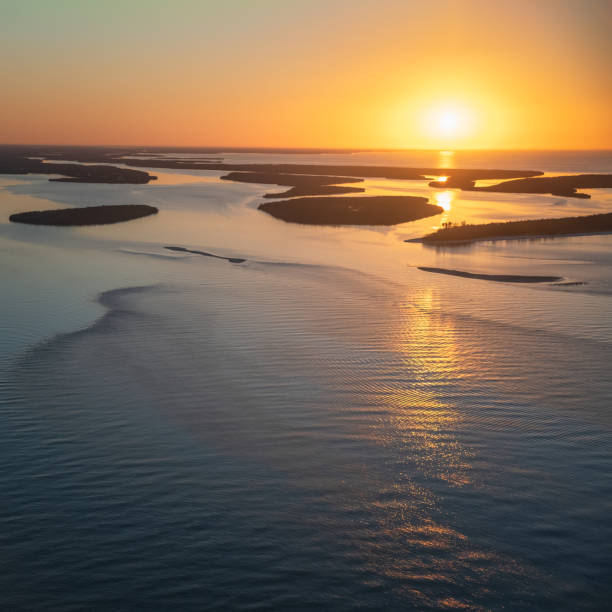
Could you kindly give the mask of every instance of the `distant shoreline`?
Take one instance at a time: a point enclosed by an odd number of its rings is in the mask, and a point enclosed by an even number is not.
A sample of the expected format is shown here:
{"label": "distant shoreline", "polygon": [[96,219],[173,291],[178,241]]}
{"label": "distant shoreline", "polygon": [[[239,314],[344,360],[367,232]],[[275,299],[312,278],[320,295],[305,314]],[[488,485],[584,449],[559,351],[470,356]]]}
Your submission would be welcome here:
{"label": "distant shoreline", "polygon": [[[94,149],[111,150],[137,150],[152,154],[159,152],[176,152],[180,153],[191,152],[200,152],[208,154],[239,152],[266,153],[294,153],[298,154],[307,153],[393,153],[411,152],[422,153],[439,153],[444,150],[438,148],[410,148],[364,147],[359,148],[347,147],[294,147],[272,146],[209,146],[201,145],[186,146],[134,144],[92,144],[88,145],[63,143],[0,143],[0,148],[16,150],[37,148],[42,149],[53,149],[90,150]],[[469,148],[456,148],[451,150],[452,153],[524,153],[532,154],[551,153],[571,153],[575,154],[594,153],[612,153],[612,147],[605,148],[571,149],[541,148],[530,149],[516,148],[495,148],[491,149]]]}
{"label": "distant shoreline", "polygon": [[273,173],[274,172],[231,172],[219,178],[224,180],[249,183],[270,184],[291,187],[286,192],[266,193],[263,197],[267,199],[273,199],[277,198],[315,195],[337,195],[342,194],[364,192],[365,188],[348,186],[347,183],[363,182],[362,178],[318,175]]}
{"label": "distant shoreline", "polygon": [[[330,178],[377,178],[428,181],[431,188],[456,188],[468,191],[488,192],[550,194],[564,197],[589,198],[589,194],[578,191],[579,189],[612,188],[612,174],[577,174],[558,176],[544,176],[541,170],[406,166],[300,163],[227,163],[223,158],[187,159],[179,157],[180,148],[175,150],[178,156],[168,156],[166,152],[174,149],[149,147],[131,148],[24,146],[0,146],[0,173],[43,173],[65,175],[51,180],[66,182],[117,183],[148,183],[156,178],[146,172],[109,165],[116,164],[134,167],[184,170],[225,171],[230,173],[221,178],[245,182],[257,182],[286,185],[292,188],[282,194],[265,194],[268,198],[314,195],[328,195],[354,192],[363,189],[329,182]],[[215,148],[192,149],[219,156],[224,150]],[[475,186],[481,180],[500,181],[495,184],[482,187]],[[237,148],[236,150],[256,152],[256,148]],[[291,149],[270,149],[274,151],[289,153]],[[77,162],[90,165],[84,167],[71,163],[56,162]],[[299,179],[299,175],[311,177],[307,180]],[[325,149],[314,149],[320,154]]]}
{"label": "distant shoreline", "polygon": [[461,240],[438,242],[439,243],[427,242],[422,238],[406,239],[405,242],[426,244],[428,246],[456,246],[467,245],[478,242],[493,242],[511,240],[535,240],[592,236],[603,235],[612,235],[612,231],[603,231],[563,234],[535,234],[513,235],[497,236],[474,238]]}
{"label": "distant shoreline", "polygon": [[146,184],[157,178],[144,171],[110,165],[109,162],[118,163],[112,159],[97,159],[95,164],[85,165],[78,163],[64,163],[66,158],[61,158],[59,163],[44,161],[32,153],[20,155],[4,152],[0,146],[0,176],[4,174],[37,174],[60,175],[60,178],[49,178],[53,182],[81,183],[122,184]]}

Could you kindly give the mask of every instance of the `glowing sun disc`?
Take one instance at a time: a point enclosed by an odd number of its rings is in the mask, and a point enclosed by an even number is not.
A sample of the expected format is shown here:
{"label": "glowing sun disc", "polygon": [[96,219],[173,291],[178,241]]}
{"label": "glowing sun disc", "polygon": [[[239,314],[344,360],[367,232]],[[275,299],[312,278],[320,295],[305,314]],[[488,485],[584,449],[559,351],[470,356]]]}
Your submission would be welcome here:
{"label": "glowing sun disc", "polygon": [[426,123],[430,136],[447,141],[454,140],[463,137],[470,131],[469,128],[470,121],[466,111],[458,107],[445,105],[431,109],[428,114]]}

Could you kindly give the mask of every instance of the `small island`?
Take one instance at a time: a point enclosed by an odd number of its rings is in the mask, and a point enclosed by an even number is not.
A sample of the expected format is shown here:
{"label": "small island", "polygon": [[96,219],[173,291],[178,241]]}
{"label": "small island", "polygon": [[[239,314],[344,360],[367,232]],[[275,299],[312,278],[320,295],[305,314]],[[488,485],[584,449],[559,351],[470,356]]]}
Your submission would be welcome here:
{"label": "small island", "polygon": [[146,172],[106,165],[88,165],[70,164],[44,163],[30,171],[45,174],[59,174],[64,176],[57,178],[50,178],[49,180],[55,182],[94,183],[123,184],[146,184],[152,180],[156,180],[156,176],[150,175]]}
{"label": "small island", "polygon": [[519,283],[555,283],[561,281],[563,277],[553,276],[519,275],[499,274],[491,274],[473,273],[457,270],[433,267],[427,267],[423,266],[418,268],[419,270],[432,273],[450,275],[464,278],[493,281],[496,282]]}
{"label": "small island", "polygon": [[98,206],[25,212],[13,214],[8,218],[12,222],[36,225],[55,226],[83,226],[112,224],[132,220],[158,213],[158,208],[147,205],[109,205],[107,206]]}
{"label": "small island", "polygon": [[269,198],[291,197],[315,195],[337,195],[341,194],[363,192],[364,188],[346,186],[345,183],[363,182],[362,178],[298,174],[279,174],[271,172],[231,172],[219,178],[223,180],[252,183],[271,184],[292,187],[288,191],[277,193],[267,193],[262,197]]}
{"label": "small island", "polygon": [[443,208],[428,203],[428,198],[412,196],[374,196],[352,197],[309,197],[259,204],[259,209],[283,221],[313,225],[394,225],[443,213]]}
{"label": "small island", "polygon": [[461,244],[480,240],[511,239],[563,236],[612,232],[612,213],[550,219],[525,220],[479,224],[456,224],[448,223],[443,227],[417,240],[426,244],[443,245]]}
{"label": "small island", "polygon": [[[510,180],[490,186],[467,188],[471,190],[491,192],[547,194],[564,197],[590,198],[589,194],[581,193],[576,190],[581,189],[612,188],[612,174],[579,174],[566,176],[521,178],[514,180]],[[441,186],[437,182],[431,186]]]}

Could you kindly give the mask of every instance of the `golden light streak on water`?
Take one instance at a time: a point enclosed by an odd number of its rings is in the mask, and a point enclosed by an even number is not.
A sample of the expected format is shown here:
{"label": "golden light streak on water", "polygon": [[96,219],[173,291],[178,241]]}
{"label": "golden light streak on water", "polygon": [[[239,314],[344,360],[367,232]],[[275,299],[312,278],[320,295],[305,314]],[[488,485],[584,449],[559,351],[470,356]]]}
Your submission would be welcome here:
{"label": "golden light streak on water", "polygon": [[438,158],[438,168],[450,168],[454,167],[454,159],[455,153],[452,151],[443,150],[445,151],[439,151]]}
{"label": "golden light streak on water", "polygon": [[438,192],[434,192],[435,204],[441,207],[446,211],[450,211],[453,200],[455,195],[453,191],[449,190]]}
{"label": "golden light streak on water", "polygon": [[420,469],[429,476],[446,481],[453,486],[461,487],[470,483],[470,451],[459,443],[453,433],[458,429],[460,414],[452,404],[437,391],[439,387],[448,385],[462,377],[456,341],[457,333],[453,319],[440,315],[437,307],[439,299],[434,289],[428,287],[406,302],[400,317],[401,323],[392,342],[394,350],[399,352],[401,361],[407,372],[412,372],[409,379],[398,376],[398,383],[384,396],[389,413],[391,431],[413,449],[418,449],[416,456]]}

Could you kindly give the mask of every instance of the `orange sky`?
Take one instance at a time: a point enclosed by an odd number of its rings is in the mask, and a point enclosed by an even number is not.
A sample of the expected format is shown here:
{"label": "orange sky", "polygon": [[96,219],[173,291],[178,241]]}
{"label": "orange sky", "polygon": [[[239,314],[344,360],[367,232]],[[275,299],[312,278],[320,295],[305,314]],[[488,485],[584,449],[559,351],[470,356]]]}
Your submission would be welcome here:
{"label": "orange sky", "polygon": [[[3,3],[0,9],[0,49],[3,60],[0,137],[2,143],[143,144],[149,145],[428,148],[612,148],[612,2],[608,0],[455,1],[413,2],[406,0],[233,0],[213,1],[109,0],[94,2],[75,0],[24,0]],[[439,127],[445,112],[455,123],[450,130]]]}

